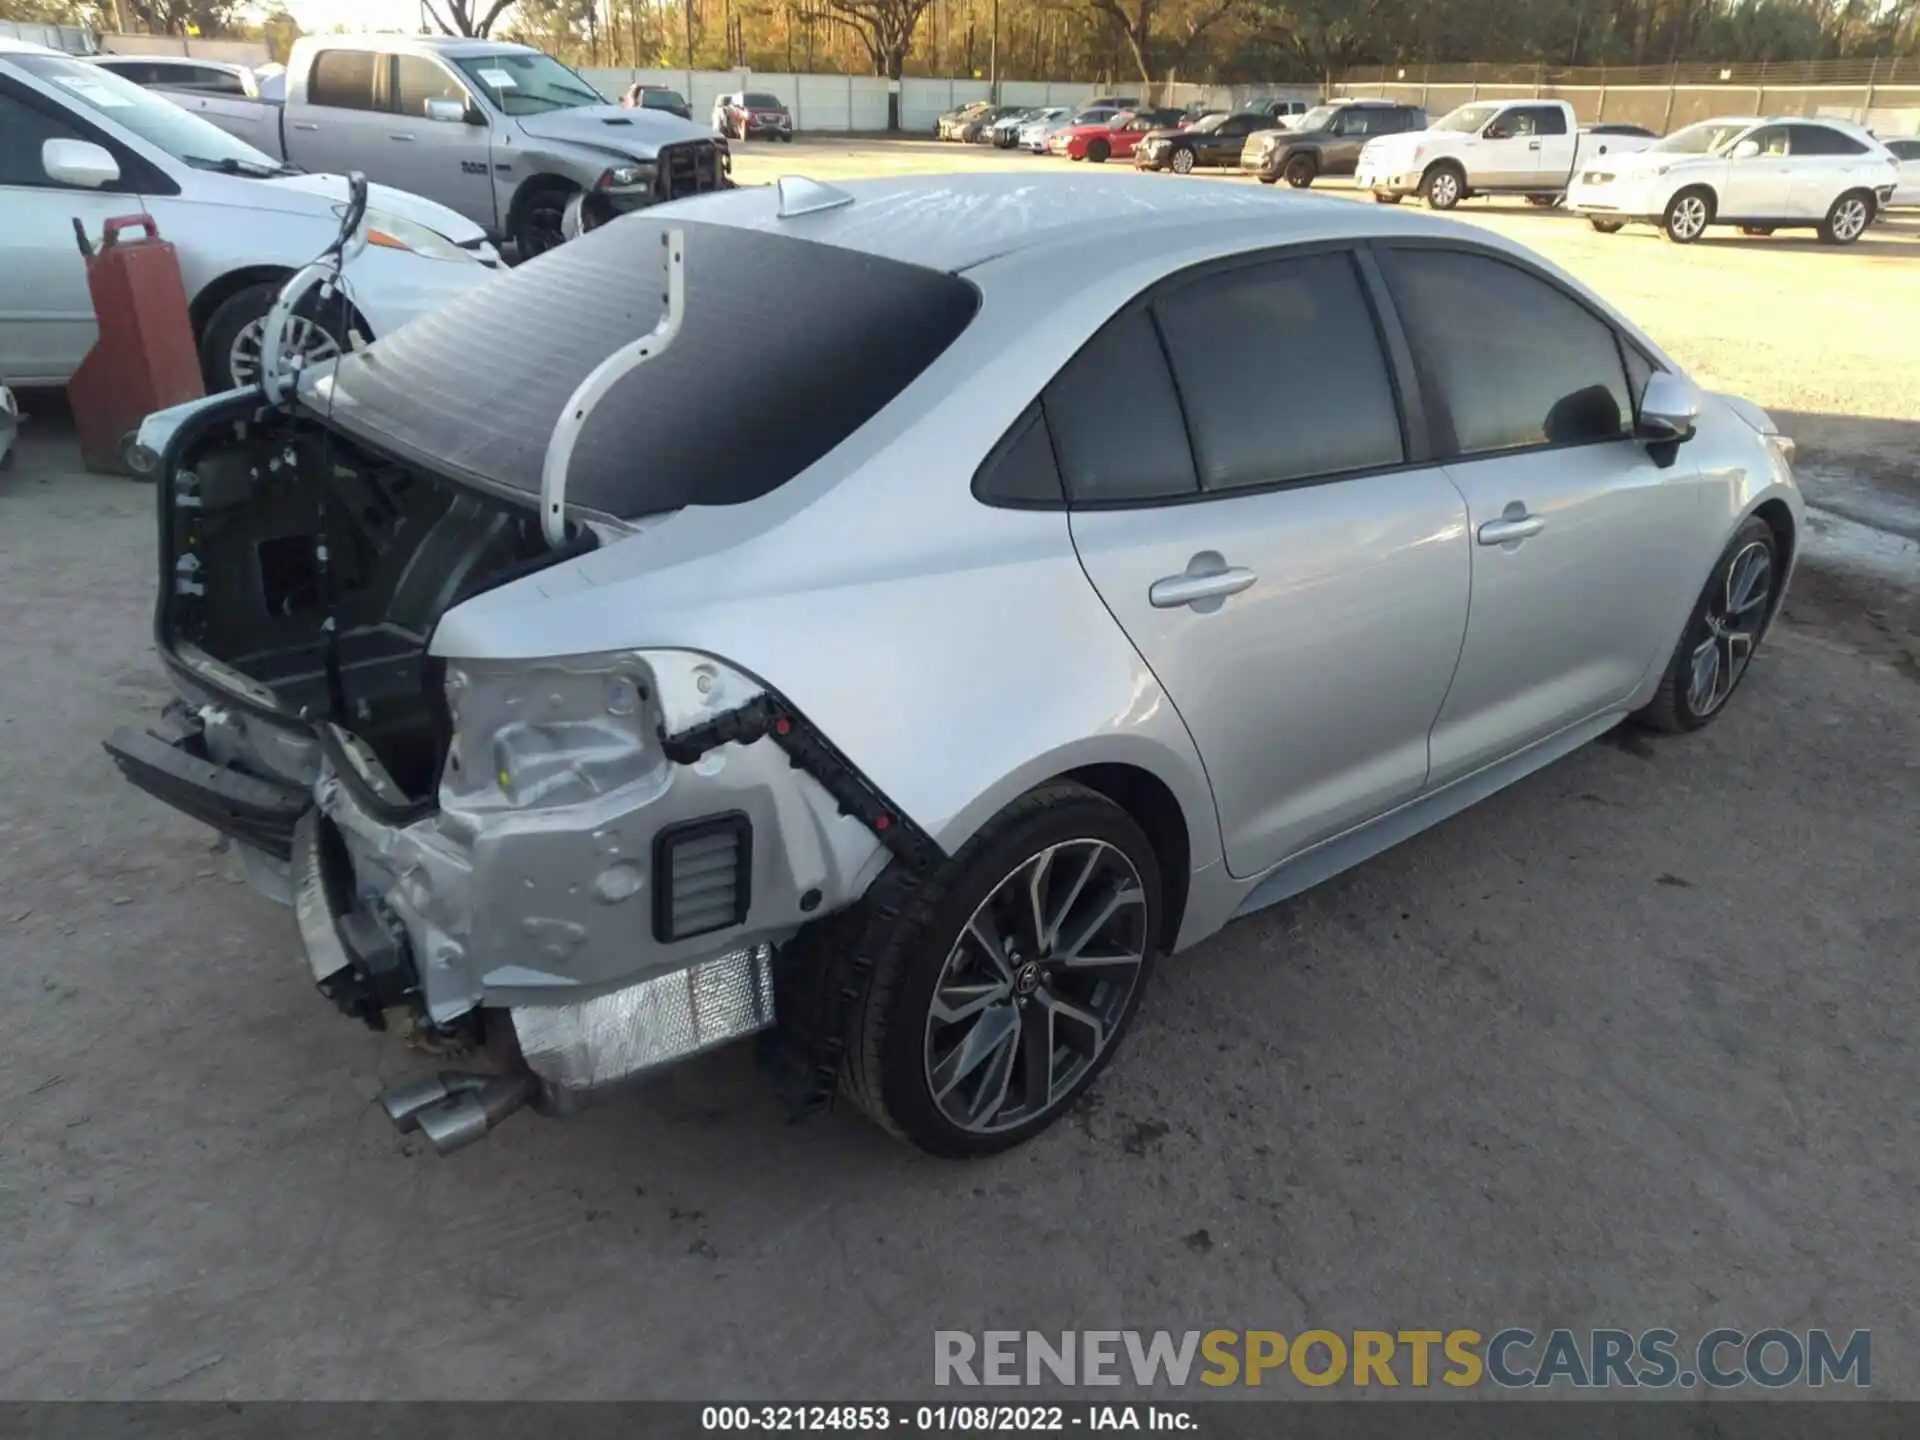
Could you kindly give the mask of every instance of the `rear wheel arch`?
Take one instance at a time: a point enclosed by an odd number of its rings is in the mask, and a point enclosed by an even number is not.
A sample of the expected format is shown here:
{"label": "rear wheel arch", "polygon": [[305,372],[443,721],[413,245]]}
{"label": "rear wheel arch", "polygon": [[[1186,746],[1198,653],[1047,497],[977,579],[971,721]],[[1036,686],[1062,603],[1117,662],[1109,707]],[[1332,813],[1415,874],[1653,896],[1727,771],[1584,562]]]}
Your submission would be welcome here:
{"label": "rear wheel arch", "polygon": [[1186,817],[1174,792],[1152,772],[1129,763],[1099,763],[1066,772],[1057,778],[1075,782],[1106,797],[1126,811],[1141,828],[1152,847],[1161,875],[1163,909],[1160,941],[1163,951],[1172,951],[1184,916],[1191,869],[1191,846]]}

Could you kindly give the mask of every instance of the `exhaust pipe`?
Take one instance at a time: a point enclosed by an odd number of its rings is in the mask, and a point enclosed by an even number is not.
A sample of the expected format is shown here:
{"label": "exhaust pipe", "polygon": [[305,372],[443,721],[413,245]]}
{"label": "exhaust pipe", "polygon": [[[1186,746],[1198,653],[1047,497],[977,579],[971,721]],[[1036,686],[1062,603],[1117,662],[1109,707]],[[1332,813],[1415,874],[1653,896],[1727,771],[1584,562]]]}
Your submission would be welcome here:
{"label": "exhaust pipe", "polygon": [[440,1155],[448,1155],[484,1137],[503,1120],[529,1103],[535,1097],[538,1082],[529,1070],[493,1075],[453,1071],[415,1077],[386,1090],[379,1099],[395,1128],[403,1134],[418,1129]]}

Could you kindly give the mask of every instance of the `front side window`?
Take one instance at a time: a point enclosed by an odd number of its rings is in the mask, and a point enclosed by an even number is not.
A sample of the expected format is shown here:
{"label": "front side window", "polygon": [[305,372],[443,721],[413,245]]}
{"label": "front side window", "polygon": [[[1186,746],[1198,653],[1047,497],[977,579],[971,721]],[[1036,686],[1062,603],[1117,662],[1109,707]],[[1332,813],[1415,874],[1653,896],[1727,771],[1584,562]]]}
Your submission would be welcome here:
{"label": "front side window", "polygon": [[1486,256],[1455,251],[1400,249],[1388,253],[1390,286],[1426,383],[1432,386],[1451,417],[1459,454],[1471,456],[1546,444],[1592,443],[1626,436],[1634,413],[1614,330],[1562,290],[1517,266]]}
{"label": "front side window", "polygon": [[451,99],[465,106],[468,100],[467,92],[442,65],[426,57],[404,54],[396,56],[396,77],[393,109],[398,113],[414,117],[424,116],[428,99]]}
{"label": "front side window", "polygon": [[511,52],[458,59],[454,62],[467,80],[479,87],[504,114],[515,117],[543,114],[559,110],[605,104],[604,98],[586,80],[546,54]]}
{"label": "front side window", "polygon": [[1784,158],[1790,154],[1790,136],[1788,127],[1778,125],[1760,128],[1742,138],[1755,142],[1761,157]]}
{"label": "front side window", "polygon": [[1393,388],[1375,324],[1352,259],[1346,253],[1328,253],[1237,267],[1187,282],[1154,304],[1189,423],[1203,491],[1240,489],[1395,465],[1406,459]]}
{"label": "front side window", "polygon": [[1120,505],[1193,495],[1198,487],[1182,411],[1152,319],[1145,308],[1134,308],[1109,323],[1059,372],[1046,391],[1044,404],[1063,479],[1073,504]]}
{"label": "front side window", "polygon": [[0,90],[0,185],[51,188],[54,184],[46,174],[43,166],[42,147],[46,141],[56,139],[86,139],[63,116],[28,103],[25,99]]}

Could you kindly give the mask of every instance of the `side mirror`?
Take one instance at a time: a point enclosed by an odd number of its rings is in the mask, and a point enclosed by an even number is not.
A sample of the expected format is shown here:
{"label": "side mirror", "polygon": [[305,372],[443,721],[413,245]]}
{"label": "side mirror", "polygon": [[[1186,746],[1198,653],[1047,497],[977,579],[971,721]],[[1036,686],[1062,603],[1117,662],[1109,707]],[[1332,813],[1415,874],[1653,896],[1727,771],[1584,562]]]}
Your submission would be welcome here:
{"label": "side mirror", "polygon": [[1761,153],[1759,143],[1754,140],[1748,139],[1741,141],[1734,146],[1730,153],[1730,158],[1738,160],[1753,158]]}
{"label": "side mirror", "polygon": [[1650,378],[1643,394],[1636,432],[1639,438],[1651,442],[1681,443],[1693,437],[1701,407],[1699,391],[1689,380],[1670,372],[1656,371]]}
{"label": "side mirror", "polygon": [[89,189],[98,189],[118,181],[121,173],[117,163],[109,151],[95,143],[70,139],[49,139],[43,143],[41,153],[43,169],[49,179],[57,183]]}
{"label": "side mirror", "polygon": [[461,100],[442,96],[434,96],[424,100],[424,112],[426,120],[443,123],[465,123],[469,113],[469,106]]}

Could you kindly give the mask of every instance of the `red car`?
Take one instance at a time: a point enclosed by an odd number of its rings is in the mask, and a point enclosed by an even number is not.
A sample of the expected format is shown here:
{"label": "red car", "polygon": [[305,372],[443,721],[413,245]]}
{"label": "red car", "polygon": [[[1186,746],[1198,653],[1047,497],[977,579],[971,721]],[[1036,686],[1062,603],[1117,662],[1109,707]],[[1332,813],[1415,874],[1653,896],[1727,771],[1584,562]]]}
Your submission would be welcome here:
{"label": "red car", "polygon": [[1176,124],[1184,112],[1168,109],[1144,109],[1122,112],[1098,124],[1073,126],[1055,133],[1048,139],[1048,153],[1056,155],[1065,155],[1074,160],[1085,159],[1093,163],[1101,163],[1110,158],[1129,159],[1140,140],[1150,131]]}

